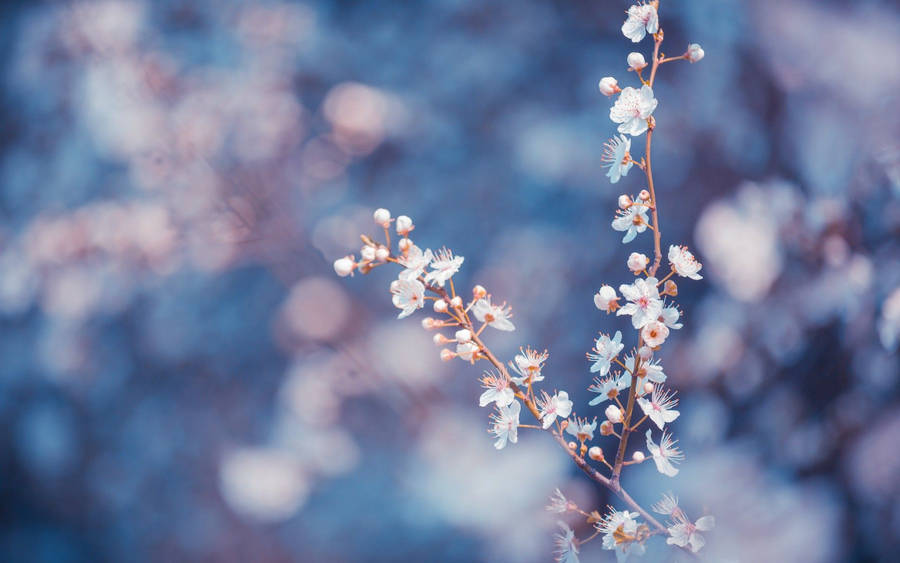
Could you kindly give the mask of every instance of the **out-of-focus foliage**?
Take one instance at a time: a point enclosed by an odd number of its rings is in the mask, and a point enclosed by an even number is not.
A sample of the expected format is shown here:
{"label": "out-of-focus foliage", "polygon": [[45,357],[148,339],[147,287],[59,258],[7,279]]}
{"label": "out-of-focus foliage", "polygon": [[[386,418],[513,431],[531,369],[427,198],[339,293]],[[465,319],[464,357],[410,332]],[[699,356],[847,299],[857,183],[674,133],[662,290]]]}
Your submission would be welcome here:
{"label": "out-of-focus foliage", "polygon": [[[365,282],[336,283],[330,260],[359,248],[356,232],[372,231],[371,210],[380,205],[414,217],[422,246],[448,245],[467,259],[461,276],[513,304],[518,332],[491,341],[504,354],[529,343],[552,352],[544,374],[575,391],[576,412],[585,416],[590,378],[583,356],[596,332],[617,322],[593,309],[591,294],[623,265],[628,251],[609,228],[617,194],[641,190],[637,173],[610,187],[598,159],[613,128],[595,83],[612,68],[624,86],[627,50],[609,2],[288,2],[75,0],[4,5],[0,36],[3,75],[0,139],[0,419],[4,430],[0,455],[0,559],[11,561],[181,560],[328,561],[547,561],[553,519],[541,507],[557,485],[584,506],[608,500],[581,478],[545,436],[523,434],[515,448],[496,453],[476,405],[478,373],[442,363],[416,318],[395,322],[384,271]],[[697,40],[707,52],[702,64],[660,70],[654,159],[664,241],[690,240],[705,265],[703,283],[683,285],[682,302],[690,322],[663,359],[671,383],[682,391],[683,416],[675,423],[687,456],[676,492],[719,519],[705,555],[722,560],[832,561],[889,559],[900,532],[900,365],[900,117],[900,11],[890,1],[663,1],[662,22],[670,51]],[[663,493],[651,467],[634,469],[629,487],[643,504]]]}

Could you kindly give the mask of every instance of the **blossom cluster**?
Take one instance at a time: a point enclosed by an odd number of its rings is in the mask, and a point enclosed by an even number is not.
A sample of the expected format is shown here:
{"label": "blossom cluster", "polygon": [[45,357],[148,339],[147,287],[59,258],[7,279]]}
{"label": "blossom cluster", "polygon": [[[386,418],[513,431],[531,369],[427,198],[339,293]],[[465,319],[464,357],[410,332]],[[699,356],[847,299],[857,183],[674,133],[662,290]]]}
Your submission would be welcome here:
{"label": "blossom cluster", "polygon": [[[611,184],[619,182],[635,165],[645,173],[648,186],[635,195],[621,194],[611,228],[624,233],[623,244],[650,230],[653,236],[653,257],[633,251],[625,262],[632,278],[617,289],[604,283],[593,297],[594,305],[603,312],[629,317],[637,342],[626,350],[621,331],[599,334],[587,356],[590,374],[596,374],[588,390],[596,394],[586,407],[606,404],[602,417],[578,417],[568,391],[543,385],[548,354],[526,346],[507,363],[500,361],[483,341],[485,330],[515,331],[509,306],[497,303],[485,287],[476,284],[466,296],[457,293],[454,279],[465,260],[448,249],[422,249],[410,238],[415,226],[410,216],[393,217],[384,207],[373,212],[374,223],[384,231],[384,243],[364,234],[358,259],[352,254],[334,261],[335,272],[341,276],[367,272],[390,262],[403,268],[389,286],[392,301],[402,319],[429,305],[435,316],[426,316],[421,322],[424,329],[436,331],[433,339],[444,362],[458,359],[473,364],[483,361],[491,365],[480,379],[484,389],[477,402],[482,407],[493,407],[488,429],[498,450],[518,442],[521,427],[549,431],[586,475],[621,497],[631,510],[609,510],[606,515],[584,512],[557,491],[548,509],[558,513],[575,512],[585,515],[597,532],[581,541],[564,521],[556,538],[558,561],[578,562],[579,546],[601,534],[603,549],[614,551],[619,561],[645,552],[645,542],[655,534],[665,534],[669,544],[695,552],[705,544],[699,532],[712,529],[712,516],[690,522],[669,494],[655,510],[673,520],[666,527],[627,495],[619,482],[623,468],[652,458],[658,473],[674,478],[684,457],[668,426],[680,416],[676,394],[665,386],[667,378],[658,354],[673,330],[682,329],[682,313],[677,304],[678,279],[702,280],[701,264],[686,246],[670,245],[667,252],[668,274],[657,277],[663,261],[658,213],[650,157],[650,142],[658,104],[652,88],[658,65],[676,60],[700,61],[704,54],[699,45],[691,44],[682,56],[667,58],[658,52],[664,36],[658,20],[658,1],[631,6],[621,32],[636,44],[649,35],[655,40],[651,64],[639,53],[630,53],[626,62],[641,82],[640,88],[620,88],[615,77],[602,78],[599,88],[607,96],[619,95],[610,111],[610,120],[617,125],[619,135],[607,142],[603,158]],[[638,161],[631,154],[631,138],[647,134],[647,153]],[[628,453],[628,439],[647,421],[643,446]],[[538,424],[522,424],[523,406]],[[392,230],[399,237],[395,251],[391,242]],[[646,80],[641,72],[650,65],[650,75]],[[603,447],[616,451],[609,458]]]}

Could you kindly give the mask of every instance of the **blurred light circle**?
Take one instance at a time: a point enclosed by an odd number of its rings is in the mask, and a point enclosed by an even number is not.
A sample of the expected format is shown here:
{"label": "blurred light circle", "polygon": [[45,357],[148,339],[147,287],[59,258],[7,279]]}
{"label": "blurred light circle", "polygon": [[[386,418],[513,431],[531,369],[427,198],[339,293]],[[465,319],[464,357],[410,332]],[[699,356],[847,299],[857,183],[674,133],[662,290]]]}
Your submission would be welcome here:
{"label": "blurred light circle", "polygon": [[220,484],[223,497],[230,507],[237,513],[264,521],[282,521],[293,515],[305,501],[309,491],[309,484],[298,459],[283,451],[271,448],[240,448],[227,453],[220,466]]}
{"label": "blurred light circle", "polygon": [[293,335],[312,340],[325,340],[336,337],[345,324],[350,312],[350,304],[344,291],[335,281],[322,277],[311,277],[302,280],[293,287],[284,305],[283,311],[286,324]]}

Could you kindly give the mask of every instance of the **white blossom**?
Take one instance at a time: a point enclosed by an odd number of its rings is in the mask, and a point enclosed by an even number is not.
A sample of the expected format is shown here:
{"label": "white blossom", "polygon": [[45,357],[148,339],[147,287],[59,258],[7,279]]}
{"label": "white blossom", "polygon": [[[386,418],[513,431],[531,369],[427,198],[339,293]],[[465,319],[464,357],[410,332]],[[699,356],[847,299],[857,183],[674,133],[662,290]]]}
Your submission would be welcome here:
{"label": "white blossom", "polygon": [[435,284],[441,287],[455,274],[456,274],[464,261],[464,257],[460,256],[454,257],[450,250],[444,248],[436,253],[431,264],[432,271],[428,272],[425,277],[426,283]]}
{"label": "white blossom", "polygon": [[586,418],[580,419],[576,417],[569,421],[569,424],[566,429],[566,432],[575,437],[582,442],[593,440],[594,432],[597,425],[597,421],[596,416],[590,424]]}
{"label": "white blossom", "polygon": [[546,506],[546,510],[555,513],[566,513],[570,508],[570,504],[568,500],[558,488],[554,491],[554,495],[550,497],[550,503]]}
{"label": "white blossom", "polygon": [[620,392],[630,388],[632,378],[629,373],[623,372],[616,377],[612,376],[600,379],[595,378],[592,385],[588,387],[588,390],[598,394],[589,402],[589,406],[594,406],[602,402],[615,398]]}
{"label": "white blossom", "polygon": [[671,493],[666,493],[659,502],[651,506],[651,510],[659,514],[667,516],[673,516],[676,512],[681,512],[678,506],[678,499]]}
{"label": "white blossom", "polygon": [[[667,377],[663,370],[659,359],[650,361],[642,361],[638,370],[637,375],[640,379],[645,378],[649,381],[655,383],[664,383]],[[624,362],[628,371],[633,372],[635,367],[635,357],[628,355]]]}
{"label": "white blossom", "polygon": [[614,123],[618,123],[618,132],[634,136],[639,136],[648,130],[648,121],[658,104],[654,96],[653,90],[650,86],[644,85],[639,90],[632,87],[627,87],[622,90],[610,111],[610,118]]}
{"label": "white blossom", "polygon": [[574,403],[569,399],[566,391],[560,391],[552,396],[543,391],[542,399],[538,401],[540,409],[540,413],[544,429],[548,429],[558,417],[564,419],[570,415]]}
{"label": "white blossom", "polygon": [[414,279],[410,280],[396,280],[391,284],[392,300],[395,307],[401,309],[401,313],[398,314],[398,318],[401,319],[411,315],[415,310],[423,307],[425,302],[424,295],[425,288],[423,284],[417,280]]}
{"label": "white blossom", "polygon": [[630,7],[628,11],[628,16],[621,29],[623,34],[635,43],[639,42],[645,37],[647,33],[654,34],[658,32],[658,16],[656,8],[651,4],[638,4]]}
{"label": "white blossom", "polygon": [[578,555],[579,551],[577,543],[575,539],[574,531],[564,522],[558,521],[561,532],[556,533],[554,537],[554,542],[556,546],[555,552],[556,556],[555,560],[559,563],[579,563]]}
{"label": "white blossom", "polygon": [[668,306],[664,306],[660,315],[659,320],[665,324],[668,327],[672,329],[679,329],[683,327],[682,323],[678,322],[681,314],[678,308],[673,305]]}
{"label": "white blossom", "polygon": [[519,417],[521,406],[519,402],[514,400],[510,405],[503,407],[497,407],[497,412],[491,416],[492,422],[491,432],[497,437],[493,446],[497,449],[502,449],[506,446],[507,442],[517,443],[517,431],[519,424]]}
{"label": "white blossom", "polygon": [[620,511],[613,510],[603,520],[594,526],[603,534],[602,546],[604,550],[614,550],[619,563],[625,561],[630,554],[641,555],[645,552],[645,546],[637,540],[638,523],[636,518],[640,515],[636,512]]}
{"label": "white blossom", "polygon": [[637,401],[644,414],[650,418],[658,427],[659,429],[663,429],[665,425],[674,421],[680,414],[678,410],[673,409],[679,402],[669,390],[663,391],[660,386],[655,386],[652,392],[649,400],[645,397],[638,398]]}
{"label": "white blossom", "polygon": [[500,374],[486,373],[482,378],[482,386],[486,389],[481,395],[479,399],[479,404],[482,408],[493,402],[498,407],[505,407],[512,403],[514,399],[514,393],[507,378]]}
{"label": "white blossom", "polygon": [[638,234],[643,232],[648,228],[649,222],[649,218],[647,214],[647,208],[645,205],[634,203],[626,209],[617,211],[617,214],[611,224],[612,228],[617,231],[626,232],[621,243],[627,243],[632,241]]}
{"label": "white blossom", "polygon": [[657,348],[663,344],[669,334],[669,328],[663,323],[657,320],[651,320],[641,329],[641,336],[645,344],[651,348]]}
{"label": "white blossom", "polygon": [[492,305],[490,296],[478,300],[472,308],[472,312],[476,319],[498,330],[505,331],[512,331],[516,328],[509,319],[511,315],[509,308],[504,305]]}
{"label": "white blossom", "polygon": [[403,280],[414,280],[418,278],[431,263],[433,256],[432,251],[429,249],[423,252],[417,245],[411,245],[406,254],[398,259],[398,263],[406,268],[401,271],[398,277]]}
{"label": "white blossom", "polygon": [[534,383],[542,381],[545,378],[541,375],[543,364],[549,356],[546,351],[540,353],[530,348],[525,348],[524,350],[520,348],[520,353],[515,356],[513,362],[509,362],[511,369],[521,377],[512,376],[512,380],[517,384],[525,384],[529,382]]}
{"label": "white blossom", "polygon": [[666,541],[667,544],[675,545],[681,547],[688,547],[694,553],[698,552],[705,544],[705,540],[702,535],[697,532],[711,530],[715,524],[715,520],[713,516],[705,516],[700,518],[692,524],[683,514],[676,524],[668,528],[669,536]]}
{"label": "white blossom", "polygon": [[612,137],[604,146],[604,151],[601,156],[601,160],[603,167],[608,168],[607,176],[612,184],[617,183],[621,177],[626,176],[633,165],[629,152],[631,147],[631,139],[624,135]]}
{"label": "white blossom", "polygon": [[702,266],[693,255],[686,247],[682,246],[671,245],[668,252],[668,257],[671,267],[678,275],[696,280],[702,279],[702,276],[698,274]]}
{"label": "white blossom", "polygon": [[631,315],[633,327],[638,330],[647,324],[658,319],[662,312],[662,302],[659,296],[656,277],[645,278],[637,278],[633,284],[621,284],[619,290],[629,302],[617,311],[617,316],[624,315]]}
{"label": "white blossom", "polygon": [[592,353],[588,353],[587,356],[590,361],[594,362],[590,369],[591,374],[599,372],[601,376],[605,375],[609,372],[612,362],[625,346],[621,343],[622,337],[621,331],[617,331],[612,339],[607,335],[604,334],[597,338]]}
{"label": "white blossom", "polygon": [[673,462],[681,462],[684,458],[684,454],[674,445],[678,442],[672,438],[671,434],[663,431],[659,444],[654,443],[650,428],[645,433],[647,448],[653,457],[654,461],[659,472],[670,477],[674,477],[680,471],[674,466]]}

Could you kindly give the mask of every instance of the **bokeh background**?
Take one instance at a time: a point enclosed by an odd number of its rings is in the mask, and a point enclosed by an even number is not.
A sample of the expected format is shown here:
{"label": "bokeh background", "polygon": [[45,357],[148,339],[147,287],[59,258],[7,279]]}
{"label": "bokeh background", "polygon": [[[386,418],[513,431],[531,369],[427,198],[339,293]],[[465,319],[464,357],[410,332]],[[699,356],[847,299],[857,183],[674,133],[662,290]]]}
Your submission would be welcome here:
{"label": "bokeh background", "polygon": [[[570,391],[580,415],[589,414],[587,352],[597,331],[614,331],[627,323],[596,311],[590,297],[601,284],[627,281],[626,253],[650,248],[646,234],[625,248],[609,227],[618,194],[643,189],[638,169],[614,187],[605,180],[599,157],[614,128],[596,83],[610,73],[628,85],[624,56],[635,47],[619,33],[628,3],[620,1],[246,2],[223,0],[4,2],[0,28],[3,97],[0,142],[0,561],[549,561],[555,517],[542,508],[556,486],[589,509],[612,501],[583,478],[548,437],[522,430],[519,444],[497,453],[485,431],[489,412],[476,406],[479,371],[460,362],[443,364],[417,316],[397,322],[388,291],[392,271],[338,280],[330,263],[359,247],[358,233],[374,233],[370,212],[380,205],[413,217],[420,246],[448,246],[466,258],[458,284],[480,283],[515,308],[516,333],[490,335],[489,342],[507,360],[522,344],[550,349],[547,384]],[[625,483],[644,505],[672,489],[692,516],[713,513],[718,523],[703,554],[711,561],[887,561],[896,556],[900,526],[900,335],[900,10],[893,1],[663,0],[664,52],[678,54],[693,40],[707,51],[701,64],[669,64],[660,71],[654,159],[665,243],[688,243],[704,263],[704,281],[680,284],[686,327],[672,336],[662,356],[671,384],[682,392],[682,416],[673,427],[688,457],[677,479],[668,480],[646,464],[630,470]],[[612,559],[595,541],[582,551],[584,561]],[[655,541],[647,555],[650,562],[672,555]]]}

